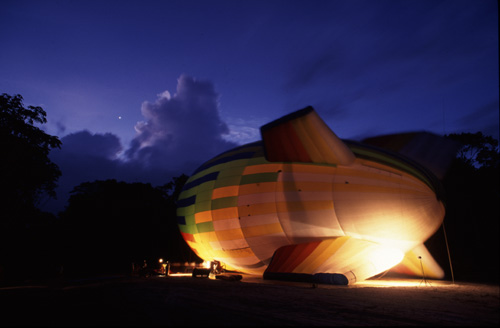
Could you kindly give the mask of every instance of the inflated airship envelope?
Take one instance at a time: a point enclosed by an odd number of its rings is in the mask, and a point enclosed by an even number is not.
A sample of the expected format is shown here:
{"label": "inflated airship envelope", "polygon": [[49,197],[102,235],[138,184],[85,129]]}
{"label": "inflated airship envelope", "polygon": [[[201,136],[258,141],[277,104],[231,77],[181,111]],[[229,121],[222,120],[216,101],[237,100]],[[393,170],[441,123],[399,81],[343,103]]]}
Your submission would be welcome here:
{"label": "inflated airship envelope", "polygon": [[444,218],[445,210],[442,199],[442,188],[438,178],[455,153],[444,138],[425,132],[410,133],[373,138],[360,142],[341,140],[325,123],[311,106],[282,117],[261,127],[262,141],[247,144],[223,153],[201,165],[186,182],[178,200],[178,224],[183,238],[198,256],[207,261],[217,260],[225,264],[226,268],[252,274],[262,274],[264,278],[303,281],[313,281],[336,284],[350,284],[372,277],[397,265],[410,274],[421,275],[423,268],[428,278],[443,278],[444,273],[423,244],[440,226]]}

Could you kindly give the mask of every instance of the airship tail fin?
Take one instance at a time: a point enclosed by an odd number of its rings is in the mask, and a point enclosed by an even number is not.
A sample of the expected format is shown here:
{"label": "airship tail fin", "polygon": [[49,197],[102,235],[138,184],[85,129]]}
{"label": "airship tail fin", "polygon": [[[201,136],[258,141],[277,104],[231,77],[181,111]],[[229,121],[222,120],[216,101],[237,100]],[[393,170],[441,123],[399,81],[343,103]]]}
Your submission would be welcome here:
{"label": "airship tail fin", "polygon": [[349,165],[354,161],[355,156],[351,150],[334,133],[319,116],[311,106],[309,106],[267,124],[261,127],[261,133],[267,160],[271,162],[307,162],[321,164],[335,164]]}
{"label": "airship tail fin", "polygon": [[427,278],[436,279],[443,279],[445,275],[443,270],[433,257],[428,250],[425,245],[421,244],[415,248],[405,254],[405,256],[401,262],[390,270],[392,272],[413,276],[423,277]]}

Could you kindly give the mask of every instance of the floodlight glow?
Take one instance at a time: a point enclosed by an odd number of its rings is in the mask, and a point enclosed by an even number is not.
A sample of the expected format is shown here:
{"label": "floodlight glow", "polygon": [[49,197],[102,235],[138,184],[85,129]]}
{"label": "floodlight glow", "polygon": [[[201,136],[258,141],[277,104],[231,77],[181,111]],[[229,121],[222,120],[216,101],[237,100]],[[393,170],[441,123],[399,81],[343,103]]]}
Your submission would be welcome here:
{"label": "floodlight glow", "polygon": [[167,276],[176,277],[181,277],[192,276],[192,273],[171,273]]}
{"label": "floodlight glow", "polygon": [[376,272],[382,272],[387,270],[393,267],[402,261],[404,257],[404,253],[398,249],[386,247],[382,247],[374,250],[371,255],[371,261],[375,267]]}

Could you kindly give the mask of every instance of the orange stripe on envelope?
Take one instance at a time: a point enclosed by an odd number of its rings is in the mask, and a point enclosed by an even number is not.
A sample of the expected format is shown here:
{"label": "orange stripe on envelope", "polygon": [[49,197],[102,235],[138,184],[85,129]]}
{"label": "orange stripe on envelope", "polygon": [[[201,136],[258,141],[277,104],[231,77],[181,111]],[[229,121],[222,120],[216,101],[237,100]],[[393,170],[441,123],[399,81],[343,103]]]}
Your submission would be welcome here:
{"label": "orange stripe on envelope", "polygon": [[205,222],[212,221],[212,213],[209,209],[208,211],[206,211],[195,213],[194,218],[195,216],[195,223],[200,223]]}
{"label": "orange stripe on envelope", "polygon": [[243,234],[245,235],[245,238],[256,237],[270,234],[281,233],[283,232],[281,225],[278,221],[275,223],[254,226],[242,227]]}
{"label": "orange stripe on envelope", "polygon": [[233,185],[235,186],[230,186],[218,188],[214,189],[212,195],[212,199],[216,199],[219,198],[237,196],[238,194],[239,186],[237,185]]}
{"label": "orange stripe on envelope", "polygon": [[226,207],[228,208],[223,208],[215,210],[212,210],[212,218],[214,221],[219,220],[223,220],[235,218],[238,218],[239,214],[238,213],[238,207]]}

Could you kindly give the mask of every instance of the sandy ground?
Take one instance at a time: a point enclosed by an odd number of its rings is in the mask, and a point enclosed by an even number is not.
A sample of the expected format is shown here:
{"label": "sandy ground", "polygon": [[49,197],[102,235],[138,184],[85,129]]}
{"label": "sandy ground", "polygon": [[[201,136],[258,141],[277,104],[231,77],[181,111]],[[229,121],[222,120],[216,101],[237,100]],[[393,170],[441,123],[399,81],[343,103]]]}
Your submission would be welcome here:
{"label": "sandy ground", "polygon": [[244,275],[241,281],[212,280],[207,278],[177,277],[112,277],[44,286],[0,287],[0,299],[1,309],[0,326],[234,326],[310,326],[367,325],[384,326],[405,325],[458,326],[497,326],[500,322],[500,311],[499,286],[454,282],[411,280],[373,280],[351,286],[335,286],[269,281],[253,276]]}

